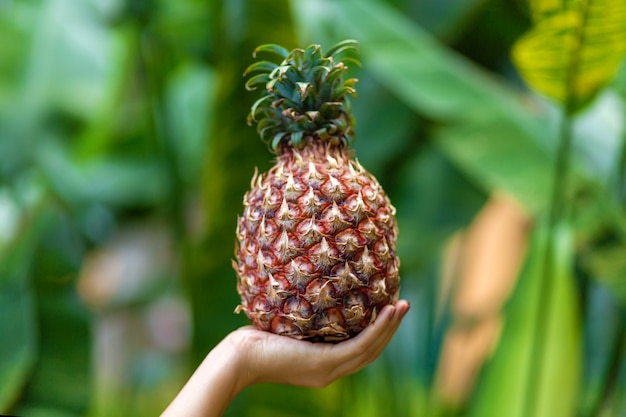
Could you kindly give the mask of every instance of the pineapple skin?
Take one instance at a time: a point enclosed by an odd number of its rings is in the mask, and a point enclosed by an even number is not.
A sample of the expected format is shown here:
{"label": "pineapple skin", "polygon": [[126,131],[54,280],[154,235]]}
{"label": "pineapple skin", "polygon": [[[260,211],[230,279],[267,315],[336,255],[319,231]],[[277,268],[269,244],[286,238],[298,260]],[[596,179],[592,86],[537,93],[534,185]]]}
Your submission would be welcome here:
{"label": "pineapple skin", "polygon": [[244,196],[244,212],[238,219],[235,269],[238,277],[237,288],[242,300],[236,311],[244,311],[257,328],[281,335],[317,342],[337,342],[354,336],[372,323],[381,308],[396,301],[399,293],[399,259],[396,254],[397,227],[394,208],[377,180],[353,159],[347,147],[312,142],[301,150],[287,148],[278,156],[276,164],[265,174],[254,173],[250,190]]}

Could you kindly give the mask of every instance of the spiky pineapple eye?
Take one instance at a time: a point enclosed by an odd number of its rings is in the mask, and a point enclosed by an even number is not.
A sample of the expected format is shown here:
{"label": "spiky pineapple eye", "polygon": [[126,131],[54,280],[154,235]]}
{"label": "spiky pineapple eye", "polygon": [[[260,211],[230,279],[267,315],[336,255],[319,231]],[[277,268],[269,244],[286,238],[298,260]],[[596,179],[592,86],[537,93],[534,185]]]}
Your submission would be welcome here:
{"label": "spiky pineapple eye", "polygon": [[277,45],[262,45],[254,53],[271,53],[282,58],[282,62],[261,61],[251,65],[245,74],[253,74],[245,86],[252,90],[261,85],[265,86],[262,97],[253,105],[248,121],[256,122],[259,134],[277,155],[276,165],[264,174],[254,173],[250,190],[244,197],[244,214],[238,219],[236,261],[233,265],[238,275],[238,290],[243,301],[236,311],[244,311],[258,328],[291,337],[319,341],[338,341],[356,335],[373,321],[381,308],[397,299],[400,281],[398,271],[399,261],[396,255],[396,237],[395,210],[376,179],[354,160],[349,147],[354,137],[353,124],[346,98],[354,93],[355,78],[344,80],[346,66],[338,58],[342,52],[356,49],[356,41],[344,41],[324,54],[318,44],[290,52]]}

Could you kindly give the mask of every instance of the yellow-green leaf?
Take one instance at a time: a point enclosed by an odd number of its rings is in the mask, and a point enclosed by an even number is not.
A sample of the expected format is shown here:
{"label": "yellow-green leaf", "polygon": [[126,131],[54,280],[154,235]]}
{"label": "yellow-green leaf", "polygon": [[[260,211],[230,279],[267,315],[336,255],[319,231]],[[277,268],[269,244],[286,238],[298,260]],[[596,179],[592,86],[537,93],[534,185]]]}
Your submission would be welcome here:
{"label": "yellow-green leaf", "polygon": [[589,102],[612,78],[620,66],[626,54],[626,2],[622,0],[531,0],[531,6],[535,24],[532,29],[520,38],[513,48],[513,59],[520,73],[527,83],[539,92],[561,104],[571,111],[579,109]]}
{"label": "yellow-green leaf", "polygon": [[570,3],[574,0],[529,0],[530,9],[532,17],[534,22],[540,21],[547,16],[552,14],[557,13],[565,8],[566,3]]}

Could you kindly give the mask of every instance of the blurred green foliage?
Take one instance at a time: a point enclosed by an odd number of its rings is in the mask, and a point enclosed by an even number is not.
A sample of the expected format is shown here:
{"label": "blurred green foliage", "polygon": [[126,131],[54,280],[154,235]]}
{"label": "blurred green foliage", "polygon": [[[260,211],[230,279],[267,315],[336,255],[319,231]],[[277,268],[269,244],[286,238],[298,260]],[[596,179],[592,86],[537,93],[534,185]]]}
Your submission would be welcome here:
{"label": "blurred green foliage", "polygon": [[[523,391],[528,382],[529,354],[538,307],[539,264],[546,243],[540,226],[529,240],[529,253],[516,287],[503,311],[505,325],[468,398],[453,403],[441,395],[437,380],[444,340],[453,320],[452,303],[441,279],[451,236],[467,228],[492,194],[504,193],[514,198],[535,224],[540,224],[548,205],[560,117],[559,109],[525,88],[509,57],[514,42],[532,26],[531,10],[525,2],[500,0],[276,0],[28,0],[0,1],[0,413],[30,416],[146,416],[159,414],[213,345],[247,320],[232,313],[238,301],[231,264],[236,217],[255,166],[262,171],[270,167],[271,155],[245,120],[255,96],[245,91],[242,75],[255,46],[272,41],[290,48],[316,42],[326,48],[344,38],[360,41],[359,97],[352,102],[357,125],[356,152],[362,164],[378,177],[397,208],[404,297],[413,302],[409,316],[381,358],[362,371],[320,390],[262,384],[245,390],[226,411],[228,416],[524,416]],[[558,270],[547,310],[546,367],[538,372],[546,416],[622,416],[626,414],[626,264],[626,69],[622,58],[619,73],[575,119],[570,199],[571,223],[559,231]]]}

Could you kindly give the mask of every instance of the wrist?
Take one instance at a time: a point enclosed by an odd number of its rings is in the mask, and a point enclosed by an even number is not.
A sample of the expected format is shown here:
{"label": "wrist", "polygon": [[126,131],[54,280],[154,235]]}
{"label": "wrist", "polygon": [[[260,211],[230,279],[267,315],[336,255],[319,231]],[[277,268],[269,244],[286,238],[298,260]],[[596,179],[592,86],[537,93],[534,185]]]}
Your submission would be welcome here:
{"label": "wrist", "polygon": [[264,341],[259,335],[257,331],[251,331],[249,327],[244,327],[229,334],[220,344],[219,349],[226,351],[225,355],[229,356],[234,370],[237,375],[238,387],[239,391],[248,386],[256,384],[264,381],[258,365],[259,354]]}
{"label": "wrist", "polygon": [[249,385],[245,370],[245,360],[244,353],[233,345],[229,336],[220,342],[207,356],[203,362],[207,364],[213,374],[218,373],[221,377],[220,379],[223,384],[223,388],[228,389],[230,398],[233,398],[247,386]]}
{"label": "wrist", "polygon": [[250,356],[255,352],[255,341],[251,339],[250,334],[244,331],[236,330],[228,335],[211,353],[217,356],[216,360],[220,360],[233,376],[235,395],[248,386],[252,385],[259,382]]}
{"label": "wrist", "polygon": [[190,416],[214,417],[221,416],[229,404],[235,397],[247,384],[247,380],[243,376],[243,358],[240,350],[233,347],[228,338],[226,338],[211,350],[183,388],[161,416]]}

